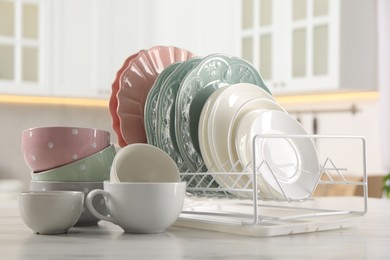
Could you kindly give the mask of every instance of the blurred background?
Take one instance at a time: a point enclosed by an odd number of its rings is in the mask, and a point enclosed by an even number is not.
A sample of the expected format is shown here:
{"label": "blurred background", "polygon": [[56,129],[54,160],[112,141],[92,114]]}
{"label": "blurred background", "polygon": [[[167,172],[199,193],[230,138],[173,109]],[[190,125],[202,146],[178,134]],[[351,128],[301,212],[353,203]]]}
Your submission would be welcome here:
{"label": "blurred background", "polygon": [[[0,181],[0,189],[7,190],[13,185],[19,189],[28,187],[29,170],[24,162],[20,147],[21,130],[32,127],[58,125],[101,128],[110,131],[113,143],[117,142],[108,109],[108,100],[111,94],[111,86],[118,70],[129,55],[156,45],[172,45],[187,49],[198,55],[203,56],[213,53],[223,53],[244,58],[251,62],[260,72],[267,85],[282,106],[299,120],[309,133],[327,135],[353,135],[364,136],[367,141],[367,172],[376,184],[370,190],[377,196],[382,196],[383,176],[389,172],[390,145],[387,129],[387,104],[384,92],[388,87],[386,57],[390,57],[388,47],[390,43],[386,34],[390,25],[385,16],[390,10],[386,1],[376,0],[169,0],[162,1],[154,0],[135,1],[116,0],[0,0]],[[343,154],[345,161],[353,167],[361,157],[361,150],[346,146]],[[321,148],[324,154],[336,153],[341,143]]]}

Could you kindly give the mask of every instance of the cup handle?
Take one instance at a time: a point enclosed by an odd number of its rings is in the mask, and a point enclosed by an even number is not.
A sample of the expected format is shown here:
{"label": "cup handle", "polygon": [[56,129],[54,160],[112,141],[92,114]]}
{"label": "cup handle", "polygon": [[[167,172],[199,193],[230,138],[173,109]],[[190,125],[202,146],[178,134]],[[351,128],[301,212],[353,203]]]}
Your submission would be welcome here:
{"label": "cup handle", "polygon": [[96,189],[89,192],[86,198],[86,204],[89,210],[96,218],[114,223],[115,224],[117,224],[115,220],[110,216],[112,215],[103,215],[96,210],[93,205],[93,199],[96,195],[100,194],[105,198],[109,198],[110,194],[107,192],[103,190],[99,189]]}

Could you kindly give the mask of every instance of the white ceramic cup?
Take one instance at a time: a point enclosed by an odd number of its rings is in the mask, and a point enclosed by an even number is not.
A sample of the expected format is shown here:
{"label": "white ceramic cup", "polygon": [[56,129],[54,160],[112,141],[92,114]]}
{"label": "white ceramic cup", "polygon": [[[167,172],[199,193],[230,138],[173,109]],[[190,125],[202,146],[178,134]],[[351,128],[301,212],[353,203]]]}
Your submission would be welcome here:
{"label": "white ceramic cup", "polygon": [[[97,189],[90,192],[87,197],[86,202],[87,206],[92,214],[96,217],[103,220],[111,222],[118,225],[127,233],[159,233],[164,231],[175,222],[180,214],[183,207],[186,189],[186,182],[168,183],[115,183],[104,181],[104,190]],[[95,209],[92,203],[94,196],[100,194],[104,196],[109,215],[102,215]]]}
{"label": "white ceramic cup", "polygon": [[[88,193],[92,190],[97,189],[103,189],[103,182],[64,182],[42,181],[38,181],[30,180],[30,191],[83,191],[85,199]],[[84,207],[83,207],[81,215],[78,220],[75,226],[79,226],[96,225],[100,219],[98,219],[92,215],[84,202]],[[102,197],[95,197],[94,203],[94,207],[100,212],[106,212],[106,207],[104,201]]]}
{"label": "white ceramic cup", "polygon": [[18,205],[20,214],[26,225],[32,229],[34,233],[43,234],[56,234],[67,233],[69,229],[75,225],[81,214],[84,201],[84,193],[79,191],[43,191],[39,192],[31,191],[21,192],[18,196]]}
{"label": "white ceramic cup", "polygon": [[180,175],[179,170],[174,160],[160,148],[147,144],[138,143],[136,144],[131,144],[124,147],[119,150],[116,155],[113,162],[110,173],[110,181],[113,182],[180,182]]}

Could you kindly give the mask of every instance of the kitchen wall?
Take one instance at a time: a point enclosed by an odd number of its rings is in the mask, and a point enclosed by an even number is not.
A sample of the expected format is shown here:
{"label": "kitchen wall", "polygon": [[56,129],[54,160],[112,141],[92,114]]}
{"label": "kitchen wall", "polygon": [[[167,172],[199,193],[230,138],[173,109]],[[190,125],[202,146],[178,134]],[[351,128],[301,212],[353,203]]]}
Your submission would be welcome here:
{"label": "kitchen wall", "polygon": [[[111,125],[111,118],[107,107],[56,105],[47,105],[0,103],[0,116],[1,126],[0,149],[0,179],[17,179],[22,180],[24,187],[28,187],[29,175],[29,170],[24,161],[20,147],[20,139],[23,129],[39,126],[51,126],[55,125],[93,127],[107,130],[111,132],[112,143],[116,143],[117,139]],[[316,114],[318,121],[318,134],[325,135],[354,135],[365,136],[367,143],[367,171],[369,175],[380,174],[385,174],[386,170],[382,168],[380,148],[378,97],[361,98],[355,101],[351,100],[331,101],[327,100],[317,101],[293,102],[282,98],[278,99],[288,111],[329,110],[350,108],[354,103],[359,111],[354,114],[347,112],[336,113],[328,112]],[[319,148],[321,153],[333,157],[340,157],[342,161],[341,166],[350,165],[352,168],[359,164],[361,152],[354,146],[349,147],[341,142],[337,142],[332,145],[325,145]],[[309,133],[313,133],[312,126],[313,113],[302,113],[299,117],[303,125]]]}
{"label": "kitchen wall", "polygon": [[[324,135],[362,136],[366,139],[367,173],[370,175],[385,174],[388,169],[385,169],[382,164],[381,150],[382,148],[380,125],[379,96],[373,92],[368,92],[369,97],[349,98],[340,100],[308,101],[301,103],[285,103],[284,106],[288,111],[317,111],[317,113],[309,113],[295,114],[301,121],[303,125],[309,133],[313,133],[313,119],[317,116],[318,127],[317,134]],[[339,167],[347,167],[349,172],[353,174],[361,174],[362,164],[362,150],[357,141],[348,141],[344,139],[330,141],[324,141],[317,146],[322,158],[328,157],[337,159],[340,163]],[[353,106],[357,109],[356,114],[351,112]],[[350,95],[346,92],[345,96]]]}

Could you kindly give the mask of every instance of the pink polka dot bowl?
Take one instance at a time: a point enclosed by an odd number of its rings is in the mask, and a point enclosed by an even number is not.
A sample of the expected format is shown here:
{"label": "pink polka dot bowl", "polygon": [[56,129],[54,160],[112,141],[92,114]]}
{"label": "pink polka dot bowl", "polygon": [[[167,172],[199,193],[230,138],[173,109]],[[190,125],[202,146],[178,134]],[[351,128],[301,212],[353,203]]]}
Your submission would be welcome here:
{"label": "pink polka dot bowl", "polygon": [[93,128],[66,127],[58,126],[54,127],[39,127],[27,129],[22,132],[21,146],[25,162],[33,172],[39,172],[65,165],[84,158],[102,150],[110,145],[110,132]]}
{"label": "pink polka dot bowl", "polygon": [[31,175],[32,180],[37,181],[53,181],[76,182],[97,182],[107,180],[110,178],[110,171],[112,164],[114,158],[116,154],[116,150],[113,144],[102,150],[84,158],[62,166],[48,170],[39,172],[32,172]]}

